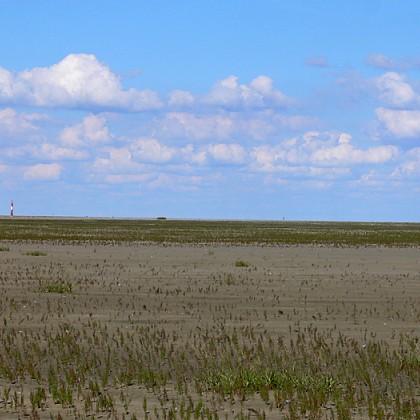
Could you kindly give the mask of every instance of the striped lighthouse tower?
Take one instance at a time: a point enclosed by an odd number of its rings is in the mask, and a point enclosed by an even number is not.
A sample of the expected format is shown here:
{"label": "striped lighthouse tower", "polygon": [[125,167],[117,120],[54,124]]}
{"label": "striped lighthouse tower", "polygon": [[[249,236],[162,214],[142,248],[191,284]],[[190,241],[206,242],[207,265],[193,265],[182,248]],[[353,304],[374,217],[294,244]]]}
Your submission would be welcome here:
{"label": "striped lighthouse tower", "polygon": [[13,217],[14,213],[14,203],[12,199],[10,206],[10,217]]}

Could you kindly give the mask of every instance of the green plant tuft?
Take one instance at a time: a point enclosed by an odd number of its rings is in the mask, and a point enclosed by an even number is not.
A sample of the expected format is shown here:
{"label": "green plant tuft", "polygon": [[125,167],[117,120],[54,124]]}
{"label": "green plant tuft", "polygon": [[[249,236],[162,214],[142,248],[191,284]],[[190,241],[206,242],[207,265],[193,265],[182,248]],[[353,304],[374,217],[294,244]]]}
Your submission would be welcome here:
{"label": "green plant tuft", "polygon": [[25,255],[34,256],[45,256],[48,254],[42,251],[38,251],[38,250],[36,251],[29,251],[25,253]]}
{"label": "green plant tuft", "polygon": [[54,282],[52,283],[44,284],[40,286],[40,291],[46,293],[71,293],[72,291],[72,284],[68,283]]}

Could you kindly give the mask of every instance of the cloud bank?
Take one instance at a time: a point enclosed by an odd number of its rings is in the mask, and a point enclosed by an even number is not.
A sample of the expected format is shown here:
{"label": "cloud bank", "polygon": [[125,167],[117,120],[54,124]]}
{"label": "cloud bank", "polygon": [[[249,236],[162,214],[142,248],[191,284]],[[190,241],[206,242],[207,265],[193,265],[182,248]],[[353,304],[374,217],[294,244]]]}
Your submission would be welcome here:
{"label": "cloud bank", "polygon": [[[11,173],[23,183],[62,182],[80,185],[96,185],[106,189],[125,184],[151,190],[189,191],[246,180],[247,188],[283,188],[330,189],[344,185],[350,188],[385,188],[399,184],[414,185],[420,181],[420,105],[419,82],[400,72],[382,57],[384,73],[372,78],[355,77],[348,85],[341,79],[340,86],[366,90],[364,97],[371,106],[370,119],[365,121],[366,129],[353,132],[322,120],[318,104],[314,105],[287,95],[277,88],[273,79],[265,75],[258,75],[246,84],[232,75],[217,81],[203,94],[176,89],[161,97],[151,90],[124,89],[119,77],[93,55],[72,54],[50,67],[29,69],[15,74],[0,67],[0,180],[5,184],[12,181]],[[65,117],[50,113],[50,109],[66,109]],[[310,66],[323,67],[324,60],[314,60]],[[379,66],[379,57],[369,58]]]}

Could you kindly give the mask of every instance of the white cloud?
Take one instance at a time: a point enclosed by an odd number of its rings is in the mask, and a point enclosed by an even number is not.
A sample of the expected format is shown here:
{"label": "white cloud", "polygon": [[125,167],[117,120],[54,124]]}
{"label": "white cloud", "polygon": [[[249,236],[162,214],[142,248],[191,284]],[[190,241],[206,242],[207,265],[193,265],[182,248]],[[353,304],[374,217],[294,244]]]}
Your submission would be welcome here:
{"label": "white cloud", "polygon": [[410,178],[420,178],[420,159],[416,160],[411,160],[404,162],[396,168],[392,175],[395,178],[403,179]]}
{"label": "white cloud", "polygon": [[163,188],[178,191],[192,191],[196,190],[198,186],[202,183],[202,177],[198,176],[192,176],[174,175],[170,174],[160,173],[157,177],[148,184],[148,188],[157,189]]}
{"label": "white cloud", "polygon": [[258,146],[260,147],[255,147],[251,153],[251,155],[255,161],[254,167],[262,171],[270,172],[278,170],[279,165],[283,167],[286,163],[286,158],[287,152],[280,146],[275,147],[265,146]]}
{"label": "white cloud", "polygon": [[377,164],[384,163],[394,158],[398,155],[398,149],[393,146],[386,146],[372,147],[365,150],[356,149],[351,144],[342,143],[335,147],[317,150],[311,157],[312,161],[319,164]]}
{"label": "white cloud", "polygon": [[340,144],[346,144],[351,142],[352,138],[352,136],[350,134],[346,133],[342,133],[339,135],[338,142]]}
{"label": "white cloud", "polygon": [[379,98],[389,105],[399,107],[406,107],[418,102],[418,97],[412,87],[405,79],[402,75],[394,72],[388,72],[373,80],[379,94]]}
{"label": "white cloud", "polygon": [[154,127],[154,132],[158,135],[165,138],[177,138],[201,140],[221,140],[225,141],[229,139],[253,139],[261,141],[277,136],[285,130],[298,130],[318,122],[313,118],[300,115],[283,115],[272,110],[265,110],[263,111],[258,111],[245,115],[234,112],[230,112],[203,114],[197,115],[193,113],[183,112],[169,112],[163,118],[155,120]]}
{"label": "white cloud", "polygon": [[108,142],[111,136],[108,128],[106,125],[106,120],[103,116],[89,115],[80,123],[69,127],[65,127],[61,132],[59,137],[62,143],[69,146],[78,146],[98,142]]}
{"label": "white cloud", "polygon": [[392,134],[398,138],[407,138],[420,136],[420,110],[392,110],[383,108],[379,108],[374,111],[379,122]]}
{"label": "white cloud", "polygon": [[130,145],[130,149],[134,158],[141,161],[151,162],[158,163],[162,163],[167,162],[174,158],[176,153],[176,149],[165,146],[159,143],[156,139],[150,138],[140,138],[135,141]]}
{"label": "white cloud", "polygon": [[38,164],[25,168],[23,175],[25,180],[42,181],[51,180],[55,180],[59,179],[62,169],[62,165],[56,163],[51,164]]}
{"label": "white cloud", "polygon": [[173,90],[168,96],[168,102],[169,106],[182,107],[188,107],[192,106],[195,102],[195,99],[192,93],[188,91],[182,90]]}
{"label": "white cloud", "polygon": [[246,159],[247,154],[244,148],[238,144],[216,144],[210,145],[207,149],[210,156],[217,160],[226,162],[235,163],[243,163]]}
{"label": "white cloud", "polygon": [[239,84],[237,76],[231,76],[216,83],[208,94],[202,98],[203,102],[208,104],[220,106],[228,108],[239,108],[246,107],[250,108],[275,107],[283,107],[292,104],[293,100],[280,91],[274,88],[272,79],[266,76],[261,75],[251,81],[248,85],[244,84]]}
{"label": "white cloud", "polygon": [[193,144],[189,144],[187,145],[181,149],[181,154],[188,163],[198,164],[201,165],[206,163],[207,159],[207,155],[206,151],[202,148],[199,150],[195,150]]}
{"label": "white cloud", "polygon": [[139,166],[132,160],[132,154],[128,148],[107,148],[106,151],[108,153],[108,157],[100,157],[96,158],[93,164],[94,171],[105,172],[115,172],[121,171],[125,172],[139,170]]}
{"label": "white cloud", "polygon": [[88,154],[86,152],[75,150],[70,148],[66,148],[58,147],[53,144],[44,143],[37,147],[31,146],[32,155],[39,158],[51,160],[67,160],[69,159],[74,160],[78,160],[87,158]]}
{"label": "white cloud", "polygon": [[124,90],[118,77],[105,65],[99,62],[95,56],[90,54],[70,54],[58,63],[49,67],[29,69],[13,75],[5,69],[0,68],[0,103],[17,104],[50,108],[56,107],[69,108],[98,109],[102,108],[129,111],[139,111],[158,108],[162,105],[156,93],[149,90],[140,91],[135,89]]}
{"label": "white cloud", "polygon": [[107,175],[104,180],[108,183],[115,184],[119,184],[134,183],[138,184],[140,183],[144,183],[148,181],[156,175],[152,174],[147,173],[145,174],[113,174]]}
{"label": "white cloud", "polygon": [[28,154],[32,157],[37,159],[48,160],[78,160],[85,159],[89,156],[86,152],[68,148],[57,147],[55,144],[45,143],[35,145],[29,144],[23,146],[10,148],[6,149],[4,155],[10,158],[14,158],[22,156]]}
{"label": "white cloud", "polygon": [[295,169],[300,173],[304,172],[312,176],[326,172],[324,167],[331,167],[335,174],[342,175],[349,172],[340,170],[337,168],[365,164],[382,164],[398,157],[398,149],[393,146],[385,146],[371,147],[364,150],[356,148],[351,143],[353,138],[347,133],[334,134],[313,131],[305,133],[301,138],[296,138],[283,142],[276,146],[262,146],[254,148],[251,153],[254,162],[251,166],[254,170],[266,172],[289,171]]}
{"label": "white cloud", "polygon": [[420,178],[420,147],[417,147],[408,151],[404,156],[399,166],[397,166],[392,174],[393,178],[401,179]]}
{"label": "white cloud", "polygon": [[165,137],[170,137],[175,138],[180,137],[190,139],[190,138],[201,140],[209,138],[226,139],[231,136],[234,128],[234,122],[229,116],[217,115],[206,115],[198,116],[190,113],[180,112],[171,112],[166,114],[165,118],[157,122],[157,131]]}
{"label": "white cloud", "polygon": [[38,126],[35,125],[34,122],[47,119],[46,115],[36,114],[29,114],[19,113],[13,109],[9,108],[4,109],[0,110],[0,131],[13,135],[19,133],[38,130]]}

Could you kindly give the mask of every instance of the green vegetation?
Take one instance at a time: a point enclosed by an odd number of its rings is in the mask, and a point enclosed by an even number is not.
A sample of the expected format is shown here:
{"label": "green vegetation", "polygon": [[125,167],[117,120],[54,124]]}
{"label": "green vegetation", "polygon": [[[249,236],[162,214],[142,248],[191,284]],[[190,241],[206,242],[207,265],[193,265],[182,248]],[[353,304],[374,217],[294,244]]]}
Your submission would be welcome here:
{"label": "green vegetation", "polygon": [[241,260],[237,260],[235,263],[235,266],[238,267],[248,267],[248,263],[245,263],[247,262]]}
{"label": "green vegetation", "polygon": [[40,285],[40,290],[41,292],[50,293],[71,293],[72,291],[72,285],[71,283],[51,282],[49,283]]}
{"label": "green vegetation", "polygon": [[[178,394],[173,397],[176,407],[204,393],[214,393],[223,399],[244,401],[258,393],[270,410],[279,410],[286,413],[288,418],[324,418],[327,409],[340,418],[349,418],[352,410],[369,418],[390,418],[411,419],[420,416],[420,406],[417,398],[420,367],[420,353],[416,339],[401,336],[400,345],[394,352],[384,343],[372,342],[364,346],[341,335],[336,340],[331,333],[319,334],[314,327],[300,330],[295,338],[274,341],[269,337],[250,328],[237,332],[206,330],[195,336],[195,346],[178,342],[163,329],[138,326],[135,331],[126,335],[119,329],[108,335],[106,326],[94,322],[77,329],[62,323],[58,331],[45,330],[40,341],[39,331],[25,331],[25,342],[21,341],[16,331],[10,330],[1,335],[2,357],[0,361],[0,374],[12,384],[25,379],[35,378],[39,386],[30,393],[31,410],[44,409],[48,395],[58,404],[71,408],[77,395],[78,400],[84,400],[84,415],[114,411],[118,396],[127,412],[132,399],[122,390],[135,384],[164,397],[171,382],[177,384]],[[206,418],[202,404],[190,407],[191,413],[198,409],[202,412],[197,418]],[[101,346],[92,347],[88,344],[96,342],[99,335]],[[166,409],[167,396],[162,398],[162,410]],[[113,393],[109,389],[114,385],[117,391]],[[147,412],[147,401],[142,404]]]}
{"label": "green vegetation", "polygon": [[25,253],[25,255],[32,256],[46,256],[47,254],[45,252],[41,251],[29,251]]}
{"label": "green vegetation", "polygon": [[51,240],[70,242],[79,241],[112,242],[122,242],[191,243],[284,244],[327,244],[353,246],[372,245],[395,246],[420,246],[420,223],[365,223],[257,221],[202,221],[166,220],[164,224],[156,220],[112,219],[49,219],[45,218],[33,219],[16,218],[14,219],[1,219],[0,224],[0,240],[52,241]]}
{"label": "green vegetation", "polygon": [[[0,239],[12,243],[11,252],[0,255],[0,326],[0,416],[39,418],[114,418],[211,419],[227,418],[342,419],[409,419],[420,418],[420,345],[416,327],[420,321],[420,309],[414,292],[418,284],[417,249],[399,249],[401,259],[388,261],[398,247],[419,247],[419,224],[382,224],[254,222],[211,222],[111,220],[28,220],[15,218],[0,221]],[[47,249],[49,258],[28,258],[48,254],[40,251],[25,252],[29,247]],[[288,247],[299,243],[323,245],[318,247]],[[392,246],[367,251],[366,245]],[[180,248],[179,243],[199,244]],[[258,247],[236,245],[263,244]],[[213,247],[214,242],[228,245]]]}
{"label": "green vegetation", "polygon": [[231,273],[228,273],[228,274],[221,279],[220,278],[219,284],[222,285],[226,285],[230,286],[235,284],[236,282],[235,278],[234,277]]}

